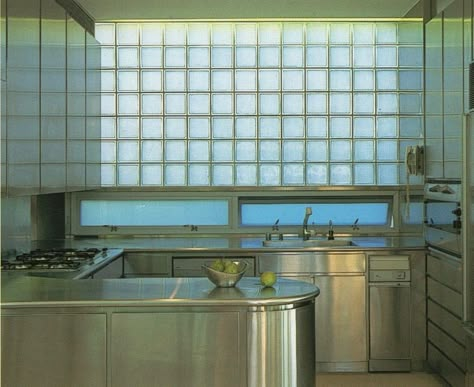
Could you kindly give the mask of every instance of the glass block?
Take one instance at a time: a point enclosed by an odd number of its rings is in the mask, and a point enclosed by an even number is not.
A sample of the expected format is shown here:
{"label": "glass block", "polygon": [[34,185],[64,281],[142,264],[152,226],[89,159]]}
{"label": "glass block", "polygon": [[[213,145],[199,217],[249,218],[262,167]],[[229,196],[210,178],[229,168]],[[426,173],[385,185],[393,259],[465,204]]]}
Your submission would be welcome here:
{"label": "glass block", "polygon": [[351,140],[330,140],[330,161],[351,161]]}
{"label": "glass block", "polygon": [[329,62],[331,67],[350,67],[351,62],[351,58],[350,47],[344,46],[331,46],[329,49]]}
{"label": "glass block", "polygon": [[353,44],[368,44],[372,45],[374,42],[375,33],[374,28],[374,24],[354,23],[353,26]]}
{"label": "glass block", "polygon": [[256,95],[254,94],[236,94],[236,114],[256,114],[257,109],[256,104]]}
{"label": "glass block", "polygon": [[147,118],[143,117],[141,121],[142,134],[142,138],[147,138],[151,139],[162,138],[163,136],[163,122],[162,118]]}
{"label": "glass block", "polygon": [[334,114],[338,114],[341,113],[346,114],[351,113],[351,95],[348,93],[334,93],[330,94],[330,112]]}
{"label": "glass block", "polygon": [[234,121],[233,118],[219,117],[212,117],[212,134],[213,138],[233,138],[233,125]]}
{"label": "glass block", "polygon": [[209,67],[210,63],[210,51],[209,47],[188,47],[188,66],[192,68],[202,68]]}
{"label": "glass block", "polygon": [[372,67],[375,65],[374,50],[372,46],[369,47],[365,46],[357,46],[353,48],[353,63],[354,67]]}
{"label": "glass block", "polygon": [[328,142],[325,140],[321,140],[317,141],[306,141],[306,161],[313,162],[327,162],[328,158]]}
{"label": "glass block", "polygon": [[377,140],[377,160],[382,161],[397,161],[398,157],[398,144],[397,140]]}
{"label": "glass block", "polygon": [[421,91],[423,88],[423,74],[421,70],[399,70],[399,86],[400,90],[412,90]]}
{"label": "glass block", "polygon": [[163,160],[163,141],[142,141],[141,145],[142,147],[141,157],[142,161],[147,162],[159,162]]}
{"label": "glass block", "polygon": [[384,44],[389,43],[393,43],[391,44],[397,43],[397,38],[398,34],[397,29],[397,25],[394,23],[377,23],[376,26],[376,43],[382,43]]}
{"label": "glass block", "polygon": [[188,110],[190,114],[209,114],[210,112],[210,95],[208,94],[190,94],[188,95],[189,105]]}
{"label": "glass block", "polygon": [[280,95],[278,94],[259,94],[259,114],[268,114],[266,115],[275,114],[280,114]]}
{"label": "glass block", "polygon": [[374,141],[372,140],[356,140],[353,142],[354,152],[354,160],[355,162],[366,161],[374,161],[375,157],[374,156]]}
{"label": "glass block", "polygon": [[255,67],[257,63],[256,52],[256,47],[237,47],[235,52],[236,58],[236,66],[239,67]]}
{"label": "glass block", "polygon": [[187,41],[188,45],[209,45],[210,41],[210,25],[207,23],[189,23],[188,28]]}
{"label": "glass block", "polygon": [[236,138],[255,138],[256,136],[256,118],[252,117],[241,117],[235,119],[235,134]]}
{"label": "glass block", "polygon": [[328,86],[328,78],[327,71],[325,70],[307,70],[306,75],[306,89],[309,90],[327,90]]}
{"label": "glass block", "polygon": [[165,170],[164,174],[165,182],[165,186],[182,186],[186,185],[186,166],[182,165],[165,165]]}
{"label": "glass block", "polygon": [[136,71],[119,71],[117,72],[118,84],[118,91],[138,91],[138,72]]}
{"label": "glass block", "polygon": [[259,76],[258,82],[258,86],[259,90],[263,91],[267,91],[280,90],[280,70],[259,70],[258,76]]}
{"label": "glass block", "polygon": [[163,111],[162,106],[162,94],[142,94],[142,104],[141,106],[142,110],[142,114],[162,114]]}
{"label": "glass block", "polygon": [[417,67],[421,68],[423,65],[423,46],[409,47],[401,46],[398,50],[398,60],[399,66],[404,66]]}
{"label": "glass block", "polygon": [[232,71],[222,70],[215,70],[217,71],[212,71],[211,76],[211,87],[213,91],[232,91],[233,87],[232,76]]}
{"label": "glass block", "polygon": [[336,164],[332,163],[334,164],[330,164],[330,185],[350,185],[352,182],[352,169],[350,164]]}
{"label": "glass block", "polygon": [[269,141],[271,140],[263,140],[259,142],[259,161],[280,161],[281,142],[277,140]]}
{"label": "glass block", "polygon": [[118,114],[138,114],[139,110],[138,101],[138,95],[136,94],[119,94],[118,97]]}
{"label": "glass block", "polygon": [[327,117],[308,117],[307,120],[307,136],[310,137],[317,137],[326,138],[328,134],[327,129],[328,124],[327,121]]}
{"label": "glass block", "polygon": [[393,46],[376,46],[376,66],[381,67],[398,67],[397,56],[397,48]]}
{"label": "glass block", "polygon": [[165,94],[165,113],[170,114],[185,114],[186,110],[186,95],[184,94]]}
{"label": "glass block", "polygon": [[257,41],[257,33],[256,24],[252,24],[235,24],[235,39],[236,45],[256,45]]}
{"label": "glass block", "polygon": [[376,75],[377,86],[377,90],[397,90],[397,70],[377,70]]}
{"label": "glass block", "polygon": [[353,110],[355,114],[374,114],[374,93],[353,93]]}
{"label": "glass block", "polygon": [[257,183],[257,172],[256,165],[252,164],[241,164],[236,166],[236,179],[235,184],[239,186],[255,186]]}
{"label": "glass block", "polygon": [[141,166],[142,172],[141,177],[142,181],[142,185],[159,185],[161,186],[163,182],[162,179],[163,179],[162,174],[163,173],[161,165],[143,165]]}
{"label": "glass block", "polygon": [[380,114],[384,114],[391,113],[389,114],[397,113],[398,111],[398,104],[397,95],[394,93],[378,93],[376,97],[377,99],[377,113]]}
{"label": "glass block", "polygon": [[138,45],[139,41],[139,25],[135,23],[116,23],[117,35],[117,45]]}
{"label": "glass block", "polygon": [[400,114],[422,114],[422,93],[401,93],[399,97],[400,101]]}
{"label": "glass block", "polygon": [[328,50],[326,46],[306,46],[306,65],[309,67],[326,67],[328,64]]}
{"label": "glass block", "polygon": [[164,128],[165,130],[165,138],[174,138],[185,139],[187,136],[187,129],[186,118],[177,117],[175,118],[165,118],[165,124]]}
{"label": "glass block", "polygon": [[398,24],[398,40],[400,44],[423,44],[423,22],[402,22]]}
{"label": "glass block", "polygon": [[353,133],[354,137],[359,138],[370,137],[371,139],[375,135],[374,131],[375,127],[374,122],[374,117],[353,117]]}
{"label": "glass block", "polygon": [[382,185],[394,185],[398,184],[398,164],[377,164],[377,184]]}
{"label": "glass block", "polygon": [[246,141],[238,140],[240,141],[236,141],[236,155],[235,160],[238,161],[256,161],[256,142],[254,141]]}
{"label": "glass block", "polygon": [[258,23],[258,44],[274,44],[278,45],[281,41],[281,28],[280,24],[274,23]]}
{"label": "glass block", "polygon": [[304,95],[302,94],[283,94],[282,99],[283,97],[283,114],[303,114],[304,108]]}
{"label": "glass block", "polygon": [[397,137],[397,119],[394,117],[377,117],[377,138],[390,137]]}
{"label": "glass block", "polygon": [[300,23],[285,23],[283,26],[283,43],[286,44],[302,44],[304,40],[304,25]]}
{"label": "glass block", "polygon": [[259,124],[258,128],[259,132],[259,137],[264,138],[280,138],[281,133],[280,129],[281,125],[279,117],[259,117]]}
{"label": "glass block", "polygon": [[210,73],[207,71],[194,71],[190,70],[188,74],[189,80],[189,90],[192,91],[209,91],[209,87]]}
{"label": "glass block", "polygon": [[400,117],[399,121],[400,129],[400,137],[409,138],[423,138],[423,132],[422,117]]}
{"label": "glass block", "polygon": [[235,70],[235,89],[238,91],[252,91],[256,90],[256,70]]}
{"label": "glass block", "polygon": [[188,185],[193,186],[206,186],[210,185],[210,169],[209,165],[197,165],[189,165],[189,174],[188,172],[189,180]]}
{"label": "glass block", "polygon": [[283,120],[283,137],[286,138],[304,137],[304,118],[302,117],[284,117]]}
{"label": "glass block", "polygon": [[118,61],[118,67],[124,68],[129,67],[138,67],[138,48],[134,47],[118,47],[117,49]]}
{"label": "glass block", "polygon": [[115,24],[111,23],[97,23],[95,26],[95,36],[96,40],[98,40],[101,45],[114,45],[115,43]]}
{"label": "glass block", "polygon": [[259,184],[263,186],[281,186],[281,168],[279,164],[264,164],[260,165],[259,174]]}
{"label": "glass block", "polygon": [[259,47],[259,67],[280,67],[281,57],[280,47]]}
{"label": "glass block", "polygon": [[111,91],[111,92],[115,91],[115,82],[116,76],[114,71],[101,71],[101,91],[104,92]]}
{"label": "glass block", "polygon": [[233,94],[212,94],[211,105],[211,110],[213,114],[233,114]]}
{"label": "glass block", "polygon": [[208,141],[189,141],[189,161],[209,161],[210,157],[210,145]]}
{"label": "glass block", "polygon": [[162,55],[162,48],[160,47],[141,47],[141,67],[162,67],[163,62]]}
{"label": "glass block", "polygon": [[283,164],[283,185],[300,185],[304,184],[304,164]]}
{"label": "glass block", "polygon": [[124,185],[137,186],[139,183],[139,169],[138,165],[118,165],[117,167],[118,181],[118,185]]}
{"label": "glass block", "polygon": [[209,118],[205,117],[192,117],[194,118],[189,118],[189,137],[192,138],[209,138],[210,134],[210,123]]}
{"label": "glass block", "polygon": [[306,181],[307,185],[328,185],[328,167],[326,163],[323,164],[307,164],[306,177]]}
{"label": "glass block", "polygon": [[233,45],[233,28],[232,24],[222,23],[217,23],[212,25],[212,31],[211,35],[212,39],[212,45]]}
{"label": "glass block", "polygon": [[163,25],[159,23],[140,23],[141,31],[141,45],[159,45],[163,43]]}
{"label": "glass block", "polygon": [[233,66],[233,51],[232,47],[211,47],[211,63],[213,68],[218,68],[220,67],[229,68]]}
{"label": "glass block", "polygon": [[118,162],[138,162],[139,156],[139,146],[138,141],[118,141]]}
{"label": "glass block", "polygon": [[138,138],[139,136],[139,123],[138,118],[132,117],[119,117],[117,120],[118,124],[118,128],[119,138]]}
{"label": "glass block", "polygon": [[232,165],[212,165],[212,181],[214,186],[228,186],[234,184],[234,170]]}
{"label": "glass block", "polygon": [[116,134],[116,123],[115,118],[109,117],[101,117],[101,138],[114,138]]}
{"label": "glass block", "polygon": [[186,44],[186,25],[178,23],[170,23],[165,25],[165,45],[182,45]]}
{"label": "glass block", "polygon": [[186,161],[186,142],[184,141],[169,140],[165,142],[165,156],[164,158],[165,162],[176,161]]}
{"label": "glass block", "polygon": [[356,90],[374,90],[375,84],[374,72],[371,70],[354,70],[354,80],[353,89]]}
{"label": "glass block", "polygon": [[303,51],[303,47],[301,46],[284,46],[283,49],[283,66],[286,67],[303,67],[304,65]]}
{"label": "glass block", "polygon": [[142,91],[146,92],[149,91],[162,91],[162,72],[160,71],[143,71],[141,72],[142,80]]}
{"label": "glass block", "polygon": [[328,110],[328,97],[326,93],[307,93],[306,107],[306,112],[309,114],[327,114]]}
{"label": "glass block", "polygon": [[344,23],[331,23],[329,26],[329,42],[333,44],[344,44],[351,43],[351,25]]}
{"label": "glass block", "polygon": [[303,90],[304,86],[304,70],[283,70],[282,75],[282,82],[283,90]]}
{"label": "glass block", "polygon": [[105,164],[101,164],[101,185],[104,186],[115,186],[116,184],[116,165]]}
{"label": "glass block", "polygon": [[186,51],[184,47],[166,47],[165,50],[165,66],[168,67],[185,67],[186,63]]}
{"label": "glass block", "polygon": [[328,24],[321,22],[314,23],[306,23],[306,44],[326,44],[328,41]]}
{"label": "glass block", "polygon": [[359,164],[354,164],[354,185],[371,185],[375,184],[375,179],[374,164],[369,163]]}
{"label": "glass block", "polygon": [[351,81],[352,75],[350,70],[330,70],[329,77],[329,88],[332,90],[351,90]]}
{"label": "glass block", "polygon": [[224,161],[229,161],[229,162],[233,161],[233,141],[225,141],[219,140],[221,141],[213,141],[212,150],[212,160],[221,162]]}

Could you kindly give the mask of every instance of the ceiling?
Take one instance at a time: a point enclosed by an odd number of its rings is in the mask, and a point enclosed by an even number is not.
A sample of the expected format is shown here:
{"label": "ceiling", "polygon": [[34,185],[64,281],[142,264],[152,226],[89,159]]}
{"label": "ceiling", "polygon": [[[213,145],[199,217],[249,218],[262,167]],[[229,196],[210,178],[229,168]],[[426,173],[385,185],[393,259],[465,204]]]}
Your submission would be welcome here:
{"label": "ceiling", "polygon": [[260,18],[396,18],[407,16],[421,16],[421,0],[417,6],[418,0],[284,0],[192,0],[76,0],[96,21],[118,20],[183,19],[237,19]]}

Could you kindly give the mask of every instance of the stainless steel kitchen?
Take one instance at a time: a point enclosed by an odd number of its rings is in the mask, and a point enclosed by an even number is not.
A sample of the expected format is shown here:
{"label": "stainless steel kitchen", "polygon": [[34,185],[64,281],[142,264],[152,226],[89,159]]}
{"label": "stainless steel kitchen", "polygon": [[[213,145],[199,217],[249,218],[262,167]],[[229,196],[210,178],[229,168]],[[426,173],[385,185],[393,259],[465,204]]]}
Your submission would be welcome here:
{"label": "stainless steel kitchen", "polygon": [[0,24],[1,228],[1,386],[10,387],[176,387],[227,386],[231,387],[424,386],[474,387],[474,0],[326,1],[321,0],[172,2],[93,0],[1,0]]}

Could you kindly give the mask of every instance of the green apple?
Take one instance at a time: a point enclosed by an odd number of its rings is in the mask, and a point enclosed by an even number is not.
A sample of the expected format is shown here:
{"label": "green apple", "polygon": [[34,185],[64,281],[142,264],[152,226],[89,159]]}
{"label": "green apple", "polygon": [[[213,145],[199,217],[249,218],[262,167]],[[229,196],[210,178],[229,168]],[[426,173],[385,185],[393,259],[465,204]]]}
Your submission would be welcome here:
{"label": "green apple", "polygon": [[263,286],[270,287],[276,283],[277,278],[275,273],[273,272],[268,271],[266,272],[261,273],[260,277],[260,281]]}
{"label": "green apple", "polygon": [[220,272],[224,271],[224,264],[222,260],[223,259],[218,259],[214,261],[213,261],[210,267],[215,270]]}
{"label": "green apple", "polygon": [[233,262],[232,262],[225,266],[224,271],[225,273],[234,274],[238,273],[239,271],[237,264]]}

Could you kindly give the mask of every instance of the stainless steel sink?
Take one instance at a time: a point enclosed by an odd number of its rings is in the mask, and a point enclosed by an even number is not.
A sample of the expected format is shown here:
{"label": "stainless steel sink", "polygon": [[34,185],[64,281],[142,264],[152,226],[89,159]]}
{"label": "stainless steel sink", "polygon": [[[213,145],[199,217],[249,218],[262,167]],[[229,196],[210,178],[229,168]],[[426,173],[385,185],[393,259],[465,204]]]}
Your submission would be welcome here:
{"label": "stainless steel sink", "polygon": [[307,240],[299,239],[286,239],[281,240],[263,240],[263,247],[286,248],[295,248],[318,247],[341,247],[354,246],[357,245],[351,241],[353,240],[343,239],[336,239],[332,240],[322,239],[311,239]]}

